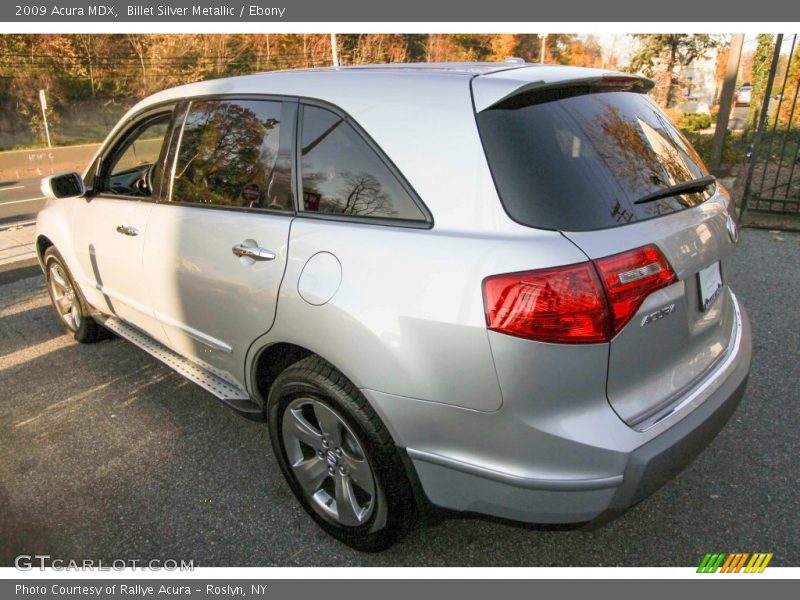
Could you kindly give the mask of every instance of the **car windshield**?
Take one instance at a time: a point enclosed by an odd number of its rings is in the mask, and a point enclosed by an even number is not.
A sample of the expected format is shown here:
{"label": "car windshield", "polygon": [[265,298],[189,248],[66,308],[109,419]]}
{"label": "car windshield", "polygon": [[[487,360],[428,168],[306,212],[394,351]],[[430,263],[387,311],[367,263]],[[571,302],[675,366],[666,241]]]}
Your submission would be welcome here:
{"label": "car windshield", "polygon": [[[657,217],[697,205],[707,199],[713,188],[660,198],[656,201],[636,204],[637,200],[675,185],[693,181],[708,175],[707,169],[693,148],[649,97],[637,93],[616,91],[601,93],[588,93],[544,101],[534,95],[493,106],[477,114],[478,127],[501,200],[510,217],[519,223],[538,228],[571,231],[601,229]],[[546,98],[560,98],[556,93]]]}

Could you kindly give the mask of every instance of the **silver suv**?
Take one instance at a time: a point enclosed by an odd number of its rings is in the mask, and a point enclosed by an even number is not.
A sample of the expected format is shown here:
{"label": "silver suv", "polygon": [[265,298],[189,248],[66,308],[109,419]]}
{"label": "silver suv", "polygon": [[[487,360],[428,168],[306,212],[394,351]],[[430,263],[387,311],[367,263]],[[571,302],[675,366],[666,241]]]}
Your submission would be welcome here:
{"label": "silver suv", "polygon": [[58,317],[78,342],[94,342],[113,332],[144,349],[237,410],[267,419],[275,458],[303,508],[330,534],[361,551],[386,548],[426,505],[532,523],[602,523],[649,495],[693,459],[722,428],[744,393],[751,357],[751,333],[744,310],[726,283],[725,263],[738,241],[731,200],[686,140],[647,96],[652,82],[626,73],[513,63],[398,65],[269,73],[192,84],[157,93],[136,105],[113,130],[82,177],[74,173],[43,180],[43,190],[52,198],[38,217],[37,248]]}

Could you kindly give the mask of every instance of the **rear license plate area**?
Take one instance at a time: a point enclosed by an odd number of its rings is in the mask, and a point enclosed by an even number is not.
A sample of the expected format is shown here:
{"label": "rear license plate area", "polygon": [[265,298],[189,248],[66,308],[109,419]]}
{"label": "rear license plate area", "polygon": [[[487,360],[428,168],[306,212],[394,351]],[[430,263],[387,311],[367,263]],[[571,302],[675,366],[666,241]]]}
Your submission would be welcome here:
{"label": "rear license plate area", "polygon": [[720,294],[723,286],[719,260],[698,272],[698,286],[700,298],[700,310],[705,311],[711,306]]}

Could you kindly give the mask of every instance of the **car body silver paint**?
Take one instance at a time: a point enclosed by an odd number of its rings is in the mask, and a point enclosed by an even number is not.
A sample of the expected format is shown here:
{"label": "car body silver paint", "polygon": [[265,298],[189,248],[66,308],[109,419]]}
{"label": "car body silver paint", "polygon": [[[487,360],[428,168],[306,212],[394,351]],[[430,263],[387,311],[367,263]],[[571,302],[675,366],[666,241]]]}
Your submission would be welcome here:
{"label": "car body silver paint", "polygon": [[[506,270],[511,271],[577,262],[585,257],[557,232],[533,231],[524,236],[448,232],[438,227],[432,230],[386,227],[298,217],[294,220],[286,274],[280,292],[274,329],[254,343],[253,348],[262,348],[273,343],[290,342],[316,352],[342,370],[356,385],[404,396],[486,411],[499,410],[502,402],[487,336],[481,284],[484,277]],[[333,299],[321,306],[310,306],[297,291],[298,280],[308,259],[323,250],[333,253],[342,265],[342,282]]]}
{"label": "car body silver paint", "polygon": [[[637,449],[669,436],[672,430],[689,421],[691,429],[702,426],[705,420],[694,417],[700,411],[712,416],[731,400],[731,392],[743,384],[749,373],[752,351],[752,334],[744,309],[730,296],[739,318],[725,359],[686,392],[686,402],[677,402],[676,409],[641,432],[628,426],[613,411],[602,393],[586,393],[577,373],[599,359],[587,351],[584,361],[571,362],[567,355],[558,356],[536,342],[523,346],[524,340],[492,333],[508,364],[500,375],[505,403],[501,411],[488,414],[393,396],[370,390],[362,390],[388,426],[395,440],[406,449],[428,497],[436,504],[449,509],[481,513],[533,523],[587,522],[608,510],[620,482],[633,486],[638,482],[625,479],[626,468]],[[562,387],[551,382],[555,377],[561,377]],[[535,361],[541,352],[549,360]]]}
{"label": "car body silver paint", "polygon": [[[103,311],[112,314],[149,333],[157,340],[162,342],[166,339],[143,290],[148,288],[141,260],[148,233],[149,216],[155,204],[108,197],[97,197],[92,199],[80,198],[64,199],[68,204],[72,242],[78,263],[68,265],[90,304]],[[136,236],[123,235],[116,230],[119,225],[135,227],[139,232]]]}
{"label": "car body silver paint", "polygon": [[[733,248],[726,230],[728,205],[724,192],[694,209],[609,231],[562,233],[528,228],[511,221],[500,204],[476,127],[474,111],[487,107],[523,86],[603,76],[605,71],[501,63],[333,69],[272,73],[196,83],[155,94],[136,105],[109,136],[110,141],[130,117],[158,103],[214,95],[268,94],[321,99],[336,105],[353,117],[394,163],[433,214],[433,229],[398,228],[304,217],[274,217],[291,223],[291,233],[264,236],[263,215],[156,205],[146,226],[143,273],[158,273],[141,292],[155,297],[158,326],[143,325],[147,332],[246,387],[259,400],[251,375],[261,351],[276,343],[295,343],[329,360],[358,386],[384,421],[397,444],[407,449],[429,499],[442,506],[535,522],[587,521],[608,506],[633,452],[700,411],[713,412],[725,402],[725,391],[745,380],[750,364],[750,332],[745,313],[736,318],[736,302],[726,287],[709,314],[689,322],[702,356],[687,372],[683,359],[668,367],[686,384],[667,386],[668,404],[639,431],[625,423],[609,404],[606,381],[616,344],[635,344],[635,329],[643,335],[677,320],[692,292],[692,275],[712,260],[725,258]],[[480,285],[485,276],[582,262],[650,243],[658,243],[682,281],[649,297],[627,328],[610,344],[576,345],[546,344],[487,331]],[[81,264],[79,244],[70,228],[72,200],[50,200],[37,221],[37,235],[47,235],[60,250],[70,270],[79,274],[86,298],[100,310],[109,310]],[[310,258],[324,251],[333,254],[341,265],[341,284],[325,304],[310,304],[299,294],[301,275]],[[255,270],[286,265],[279,291],[273,273],[262,282],[241,277],[243,264],[224,249],[247,238],[271,249],[281,260],[248,265]],[[632,416],[646,412],[632,387],[610,384],[619,411]],[[643,328],[640,319],[674,302],[675,312]],[[649,372],[622,364],[618,372],[647,386]],[[211,228],[234,237],[205,245],[201,230]],[[117,226],[117,219],[106,215],[95,226]],[[236,306],[209,298],[230,298],[236,291]],[[207,321],[186,318],[210,310]],[[735,346],[730,341],[737,330],[742,337]],[[193,221],[193,209],[206,215]],[[656,374],[661,385],[670,374]]]}
{"label": "car body silver paint", "polygon": [[[253,340],[273,325],[279,287],[286,264],[291,217],[286,215],[217,210],[200,207],[164,204],[154,205],[147,238],[159,241],[147,246],[142,256],[143,269],[148,273],[150,306],[166,332],[169,347],[180,354],[213,366],[218,375],[243,388],[246,380],[244,366],[247,353]],[[261,261],[237,257],[231,248],[249,238],[276,254],[275,260]]]}

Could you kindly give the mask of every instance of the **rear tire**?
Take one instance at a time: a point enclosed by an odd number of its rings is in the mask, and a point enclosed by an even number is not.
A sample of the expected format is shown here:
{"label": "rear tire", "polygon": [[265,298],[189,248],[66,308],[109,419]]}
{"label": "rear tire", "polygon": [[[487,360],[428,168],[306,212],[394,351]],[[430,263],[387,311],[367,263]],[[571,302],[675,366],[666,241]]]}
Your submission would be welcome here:
{"label": "rear tire", "polygon": [[285,369],[275,380],[270,389],[267,406],[271,443],[283,475],[302,506],[321,528],[340,541],[360,551],[375,552],[390,547],[416,520],[416,509],[410,485],[396,447],[386,428],[358,389],[329,363],[316,356],[309,356]]}
{"label": "rear tire", "polygon": [[92,318],[87,304],[75,283],[60,254],[52,245],[45,252],[43,257],[45,277],[51,301],[60,322],[67,332],[79,343],[94,343],[110,337],[110,333]]}

